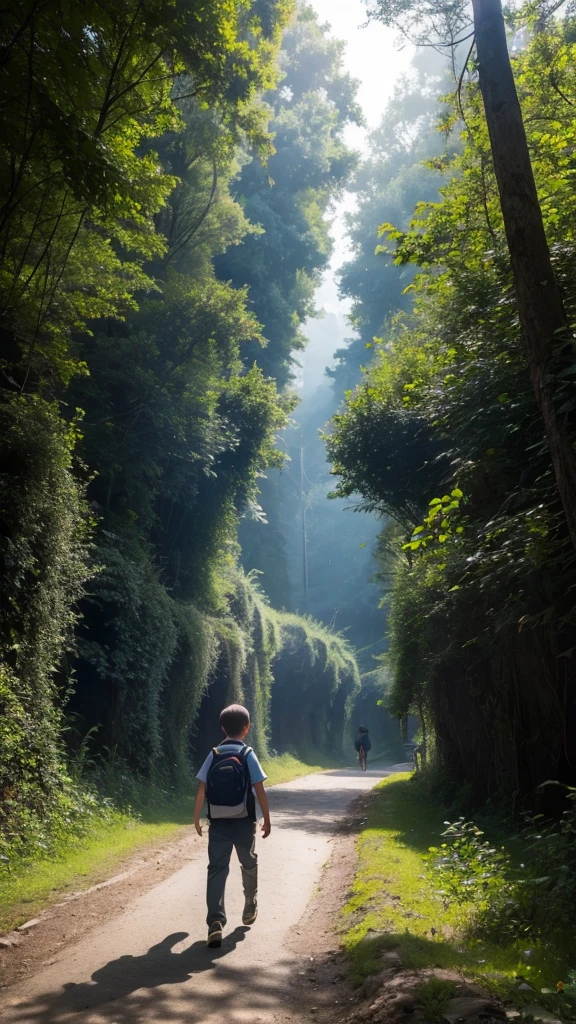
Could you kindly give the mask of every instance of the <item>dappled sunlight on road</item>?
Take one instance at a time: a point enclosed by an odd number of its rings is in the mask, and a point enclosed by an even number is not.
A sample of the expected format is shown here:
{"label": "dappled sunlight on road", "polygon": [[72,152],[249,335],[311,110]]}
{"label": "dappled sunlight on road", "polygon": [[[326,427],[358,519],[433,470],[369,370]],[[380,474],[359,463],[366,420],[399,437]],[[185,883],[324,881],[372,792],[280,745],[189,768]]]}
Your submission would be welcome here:
{"label": "dappled sunlight on road", "polygon": [[279,987],[286,984],[291,962],[280,960],[273,969],[262,970],[252,964],[248,985],[245,963],[235,967],[223,962],[246,937],[248,930],[240,926],[226,937],[220,950],[208,950],[203,939],[186,945],[187,936],[182,933],[171,934],[140,956],[124,955],[107,963],[93,973],[90,980],[80,983],[65,983],[58,992],[42,992],[13,1006],[9,1019],[20,1024],[50,1024],[80,1019],[91,1024],[138,1024],[142,1021],[200,1022],[219,1018],[224,1011],[228,1021],[260,1020],[259,1014],[279,1006]]}

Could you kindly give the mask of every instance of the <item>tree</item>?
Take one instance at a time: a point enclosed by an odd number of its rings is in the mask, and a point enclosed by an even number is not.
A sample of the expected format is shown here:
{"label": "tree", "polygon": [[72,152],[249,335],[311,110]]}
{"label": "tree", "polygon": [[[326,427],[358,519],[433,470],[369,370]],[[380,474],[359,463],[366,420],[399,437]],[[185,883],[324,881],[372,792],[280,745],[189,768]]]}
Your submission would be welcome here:
{"label": "tree", "polygon": [[[241,245],[229,249],[215,261],[217,275],[237,287],[247,287],[249,305],[262,326],[265,345],[250,343],[242,350],[245,364],[257,363],[284,390],[291,382],[298,352],[307,344],[301,325],[314,314],[314,291],[329,260],[332,245],[327,214],[347,183],[358,159],[344,141],[345,124],[362,119],[355,97],[356,83],[343,69],[343,43],[329,37],[328,27],[320,24],[311,6],[301,3],[283,36],[280,60],[283,75],[276,89],[264,96],[272,111],[270,124],[275,152],[266,163],[253,151],[231,191],[259,233],[248,234]],[[290,606],[282,504],[286,505],[285,482],[271,479],[262,482],[262,504],[268,521],[246,520],[240,533],[247,567],[264,571],[263,586],[276,607]]]}
{"label": "tree", "polygon": [[283,74],[276,88],[264,96],[271,109],[270,126],[275,152],[265,163],[257,152],[251,153],[232,192],[254,225],[260,226],[264,233],[247,237],[242,246],[229,250],[215,262],[218,276],[238,287],[247,286],[250,304],[262,326],[267,345],[247,348],[245,360],[258,362],[267,375],[273,376],[281,389],[290,381],[296,352],[306,345],[300,326],[314,311],[314,291],[329,260],[332,245],[326,214],[347,183],[356,164],[356,154],[344,143],[345,124],[361,121],[361,113],[355,98],[357,84],[343,69],[343,43],[329,37],[327,26],[320,25],[312,8],[302,2],[283,36],[280,60]]}
{"label": "tree", "polygon": [[[533,801],[536,787],[548,777],[574,783],[573,746],[576,673],[573,587],[576,581],[563,514],[533,389],[529,382],[496,177],[490,157],[490,140],[478,83],[472,79],[448,109],[448,119],[463,123],[462,148],[441,163],[445,174],[437,202],[418,203],[408,232],[388,230],[398,263],[419,267],[412,289],[413,311],[398,314],[386,327],[363,383],[349,399],[347,412],[337,418],[330,446],[342,494],[358,489],[367,505],[387,513],[401,525],[388,530],[381,545],[382,581],[390,600],[391,711],[399,716],[422,708],[435,735],[435,757],[447,780],[458,789],[464,782],[476,802],[491,795]],[[524,104],[527,134],[546,232],[570,320],[575,310],[573,146],[576,130],[573,22],[553,22],[529,40],[513,61],[517,85]],[[558,378],[568,417],[575,410],[572,365]]]}
{"label": "tree", "polygon": [[[562,297],[554,274],[508,49],[501,0],[473,0],[473,35],[477,56],[479,81],[490,138],[493,164],[499,192],[514,281],[516,302],[523,335],[529,372],[551,455],[556,481],[572,543],[576,547],[576,455],[572,436],[555,400],[554,374],[559,352],[572,348]],[[387,24],[397,23],[411,14],[418,29],[426,21],[431,34],[437,32],[438,4],[430,2],[414,4],[405,0],[377,0],[375,12]],[[466,26],[466,4],[451,0],[443,6],[440,15],[451,36],[451,46],[459,42],[458,33]]]}
{"label": "tree", "polygon": [[[301,72],[312,92],[292,80],[286,94],[305,94],[300,107],[282,111],[277,85],[281,34],[293,7],[287,0],[15,0],[0,25],[0,339],[0,788],[0,870],[16,855],[35,855],[87,830],[99,812],[95,786],[131,805],[145,778],[167,789],[189,785],[196,733],[216,743],[221,705],[242,699],[251,709],[258,744],[264,753],[273,727],[271,694],[276,666],[283,727],[303,745],[302,703],[293,699],[293,665],[318,728],[313,738],[329,752],[340,748],[359,680],[355,656],[343,639],[318,624],[275,613],[239,568],[238,522],[247,509],[259,515],[258,486],[265,470],[283,463],[275,441],[292,405],[273,377],[282,357],[264,375],[262,311],[241,281],[218,280],[213,260],[246,241],[242,262],[257,264],[260,250],[248,243],[257,235],[271,263],[286,212],[294,265],[284,279],[277,267],[270,307],[286,311],[285,353],[309,304],[314,274],[325,258],[328,234],[322,216],[352,161],[342,141],[339,112],[352,107],[353,85],[337,64],[340,50],[317,27],[316,61],[302,48]],[[249,167],[267,195],[273,188],[265,165],[273,150],[263,95],[275,97],[283,149],[275,174],[300,172],[296,198],[285,180],[270,218],[255,218],[243,193],[236,202],[231,185]]]}
{"label": "tree", "polygon": [[[165,770],[166,736],[175,717],[186,741],[216,657],[216,630],[189,600],[192,592],[225,615],[235,585],[222,580],[236,559],[235,532],[238,509],[254,498],[257,474],[274,458],[274,434],[285,417],[274,386],[256,369],[243,370],[238,349],[262,335],[241,291],[215,281],[211,259],[251,229],[228,190],[240,142],[268,152],[267,112],[257,97],[276,83],[278,43],[291,4],[281,0],[191,0],[18,1],[4,12],[0,33],[0,195],[0,437],[0,718],[0,850],[48,838],[52,826],[65,836],[72,798],[63,758],[63,705],[102,730],[98,737],[141,771]],[[238,623],[239,648],[250,641]]]}
{"label": "tree", "polygon": [[278,36],[290,8],[284,0],[250,0],[183,3],[179,0],[73,0],[63,6],[58,0],[19,0],[6,11],[1,24],[0,104],[3,145],[0,161],[0,301],[4,387],[34,390],[39,377],[68,381],[77,368],[70,336],[92,319],[124,316],[135,304],[135,294],[154,285],[142,265],[164,254],[166,242],[153,223],[176,182],[162,165],[150,141],[182,127],[178,102],[188,95],[215,112],[231,146],[241,138],[263,146],[267,140],[266,114],[255,96],[275,85]]}
{"label": "tree", "polygon": [[401,78],[378,126],[369,136],[369,154],[360,167],[352,184],[357,200],[356,209],[346,217],[352,255],[339,272],[339,289],[341,295],[352,300],[351,323],[360,336],[336,352],[337,368],[329,371],[339,398],[359,381],[361,367],[369,361],[374,338],[382,334],[386,321],[401,309],[410,309],[413,296],[409,287],[415,272],[413,266],[396,263],[392,254],[377,246],[379,225],[385,220],[402,229],[407,228],[417,203],[436,200],[442,176],[433,164],[446,149],[446,139],[437,129],[440,112],[438,95],[448,89],[445,57],[429,50],[418,50],[412,61],[411,74]]}

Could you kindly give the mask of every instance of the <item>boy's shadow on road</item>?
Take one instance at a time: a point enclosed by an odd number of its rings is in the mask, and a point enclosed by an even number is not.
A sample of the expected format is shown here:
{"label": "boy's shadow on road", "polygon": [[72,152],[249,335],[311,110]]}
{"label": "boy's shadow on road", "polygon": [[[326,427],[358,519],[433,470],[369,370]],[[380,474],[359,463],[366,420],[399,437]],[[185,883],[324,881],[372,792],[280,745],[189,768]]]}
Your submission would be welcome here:
{"label": "boy's shadow on road", "polygon": [[113,1000],[120,1000],[127,997],[139,989],[149,989],[168,984],[183,984],[194,974],[212,969],[215,961],[231,952],[245,937],[249,929],[245,927],[238,927],[225,937],[220,948],[208,949],[205,941],[197,941],[181,952],[173,952],[173,947],[187,938],[188,933],[180,932],[171,934],[140,956],[124,955],[108,963],[94,972],[89,983],[68,983],[50,1007],[53,1015],[55,1010],[76,1010],[93,1008]]}

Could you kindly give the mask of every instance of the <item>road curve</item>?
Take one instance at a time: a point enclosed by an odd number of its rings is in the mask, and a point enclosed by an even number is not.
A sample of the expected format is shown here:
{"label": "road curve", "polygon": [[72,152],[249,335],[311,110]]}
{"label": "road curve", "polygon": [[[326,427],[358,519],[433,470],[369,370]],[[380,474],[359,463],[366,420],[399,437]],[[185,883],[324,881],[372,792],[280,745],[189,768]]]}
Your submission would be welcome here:
{"label": "road curve", "polygon": [[4,991],[0,1019],[5,1024],[218,1024],[268,1024],[284,1020],[283,1005],[294,975],[295,955],[287,946],[288,933],[305,912],[331,850],[330,839],[352,798],[372,788],[390,770],[373,768],[364,774],[350,768],[311,775],[269,790],[273,821],[272,836],[258,842],[260,881],[258,922],[249,930],[241,926],[242,897],[239,868],[234,858],[227,888],[228,927],[220,950],[208,950],[205,943],[205,857],[197,858],[129,905],[122,914],[91,930],[82,941],[60,953],[58,961],[35,976]]}

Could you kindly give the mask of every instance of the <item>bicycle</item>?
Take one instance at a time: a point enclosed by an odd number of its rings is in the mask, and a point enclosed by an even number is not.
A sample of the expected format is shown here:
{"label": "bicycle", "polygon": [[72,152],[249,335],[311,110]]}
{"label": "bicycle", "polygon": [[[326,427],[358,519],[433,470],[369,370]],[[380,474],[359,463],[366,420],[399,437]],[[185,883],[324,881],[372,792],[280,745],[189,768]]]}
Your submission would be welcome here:
{"label": "bicycle", "polygon": [[359,750],[359,761],[362,772],[367,770],[367,753],[364,747],[362,745]]}

